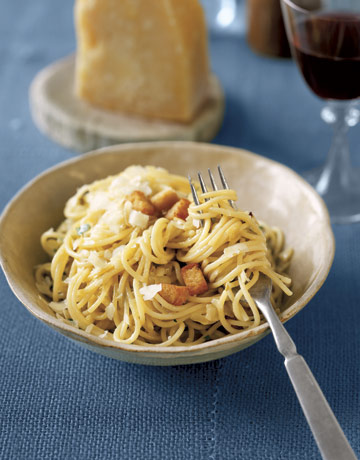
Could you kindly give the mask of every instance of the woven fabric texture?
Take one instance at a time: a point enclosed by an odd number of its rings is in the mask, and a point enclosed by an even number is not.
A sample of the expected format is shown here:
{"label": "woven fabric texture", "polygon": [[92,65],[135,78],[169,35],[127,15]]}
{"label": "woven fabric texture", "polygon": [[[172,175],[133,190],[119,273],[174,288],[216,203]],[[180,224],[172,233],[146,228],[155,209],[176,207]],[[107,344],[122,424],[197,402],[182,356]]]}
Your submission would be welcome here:
{"label": "woven fabric texture", "polygon": [[[256,345],[233,356],[214,362],[188,366],[154,368],[122,363],[89,352],[56,333],[32,317],[14,296],[1,272],[0,277],[0,459],[95,459],[220,460],[224,459],[271,460],[321,459],[289,381],[281,358],[270,335]],[[321,104],[304,85],[294,64],[289,60],[273,60],[257,56],[250,51],[243,35],[211,38],[212,67],[224,85],[227,103],[224,125],[214,142],[246,148],[281,162],[300,172],[323,163],[330,141],[331,130],[319,119]],[[72,52],[75,47],[72,13],[73,0],[1,0],[0,9],[0,210],[17,190],[37,174],[74,154],[53,143],[38,132],[31,120],[28,104],[28,88],[34,75],[46,65]],[[337,250],[333,267],[325,285],[305,309],[287,324],[287,328],[318,380],[353,447],[360,456],[360,226],[335,226]],[[351,146],[356,153],[354,161],[359,163],[360,128],[352,128],[350,135]]]}

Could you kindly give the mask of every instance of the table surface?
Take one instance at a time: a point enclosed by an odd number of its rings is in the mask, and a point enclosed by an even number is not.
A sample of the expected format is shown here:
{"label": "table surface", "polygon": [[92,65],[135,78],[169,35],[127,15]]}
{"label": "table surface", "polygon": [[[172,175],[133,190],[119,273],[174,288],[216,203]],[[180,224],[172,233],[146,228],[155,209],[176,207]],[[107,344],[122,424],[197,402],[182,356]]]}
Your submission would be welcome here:
{"label": "table surface", "polygon": [[[277,353],[271,335],[254,346],[228,358],[204,364],[163,368],[147,367],[118,362],[89,352],[51,330],[29,314],[12,293],[2,273],[0,277],[0,459],[246,459],[321,459],[288,379],[281,356]],[[300,172],[323,163],[330,144],[331,130],[319,118],[322,103],[313,96],[302,81],[294,64],[289,60],[275,60],[257,56],[250,51],[243,33],[237,36],[213,36],[210,43],[212,66],[224,86],[227,104],[224,124],[214,142],[248,149],[281,162]],[[75,47],[72,14],[73,0],[1,0],[0,8],[0,210],[24,184],[46,168],[76,155],[50,141],[37,131],[30,117],[28,99],[29,84],[38,71],[51,62],[72,52]],[[360,455],[360,276],[360,225],[334,226],[337,248],[333,266],[325,285],[305,309],[287,324],[287,328],[311,368],[356,452]],[[351,129],[350,142],[355,152],[354,161],[359,163],[360,128]]]}

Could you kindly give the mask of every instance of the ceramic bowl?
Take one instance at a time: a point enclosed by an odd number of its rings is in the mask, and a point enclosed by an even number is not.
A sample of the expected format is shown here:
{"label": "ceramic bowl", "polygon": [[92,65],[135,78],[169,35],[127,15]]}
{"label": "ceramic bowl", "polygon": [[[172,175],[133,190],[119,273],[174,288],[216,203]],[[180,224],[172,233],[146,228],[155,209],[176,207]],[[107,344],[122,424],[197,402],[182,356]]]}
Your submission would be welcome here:
{"label": "ceramic bowl", "polygon": [[250,330],[196,346],[163,348],[121,344],[96,337],[57,320],[45,301],[36,290],[34,279],[34,266],[47,259],[40,245],[40,235],[48,228],[55,227],[62,221],[64,204],[79,186],[116,173],[133,164],[162,166],[173,173],[186,175],[190,172],[194,177],[198,170],[205,172],[209,166],[214,170],[220,163],[230,184],[238,193],[238,206],[255,214],[258,218],[283,229],[286,236],[286,244],[295,250],[289,273],[293,281],[293,296],[287,299],[282,308],[281,319],[285,322],[299,312],[312,298],[324,282],[331,266],[334,253],[334,241],[327,210],[321,198],[303,179],[290,169],[276,162],[240,149],[192,142],[154,142],[149,143],[125,144],[104,148],[62,163],[42,173],[23,188],[5,208],[0,221],[0,260],[7,279],[15,295],[34,316],[64,335],[91,350],[113,358],[129,362],[153,365],[169,365],[186,364],[217,359],[244,349],[264,337],[269,330],[267,323]]}

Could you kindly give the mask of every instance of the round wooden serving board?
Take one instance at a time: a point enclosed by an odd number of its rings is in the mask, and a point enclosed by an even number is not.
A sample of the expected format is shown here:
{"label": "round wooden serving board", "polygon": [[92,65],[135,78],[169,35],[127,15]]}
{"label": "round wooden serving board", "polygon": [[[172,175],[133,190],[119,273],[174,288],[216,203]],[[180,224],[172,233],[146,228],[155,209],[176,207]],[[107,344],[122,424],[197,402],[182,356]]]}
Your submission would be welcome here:
{"label": "round wooden serving board", "polygon": [[119,143],[129,142],[163,140],[176,140],[209,141],[215,136],[221,125],[224,112],[224,95],[219,81],[214,75],[210,75],[210,93],[208,101],[194,120],[188,124],[157,119],[148,119],[133,115],[99,109],[77,98],[74,93],[75,56],[70,56],[54,63],[39,72],[32,82],[30,89],[30,105],[33,118],[35,123],[40,130],[52,139],[65,147],[78,151],[83,152]]}

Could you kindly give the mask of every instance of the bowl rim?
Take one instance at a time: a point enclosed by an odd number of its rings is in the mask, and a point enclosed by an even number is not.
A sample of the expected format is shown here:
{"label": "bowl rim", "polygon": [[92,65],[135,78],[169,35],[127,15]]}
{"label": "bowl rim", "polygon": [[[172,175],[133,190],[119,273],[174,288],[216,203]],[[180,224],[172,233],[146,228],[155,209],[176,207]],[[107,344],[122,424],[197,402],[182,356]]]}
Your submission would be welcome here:
{"label": "bowl rim", "polygon": [[5,207],[0,216],[0,262],[6,279],[14,294],[31,314],[51,327],[62,331],[72,338],[90,344],[125,352],[164,355],[168,356],[194,352],[210,351],[224,345],[240,344],[254,337],[258,340],[266,335],[270,330],[267,322],[262,323],[258,326],[238,333],[195,345],[165,347],[153,345],[146,346],[120,343],[96,336],[61,321],[42,310],[28,298],[17,282],[11,271],[7,260],[4,256],[1,236],[11,210],[28,190],[45,177],[61,169],[65,169],[75,163],[86,162],[104,154],[115,154],[121,156],[122,152],[136,149],[181,148],[188,148],[211,151],[215,154],[222,154],[219,149],[225,153],[234,153],[240,156],[259,159],[265,163],[274,165],[284,170],[300,183],[308,196],[316,199],[319,213],[322,218],[326,232],[323,236],[326,237],[329,250],[326,254],[322,269],[316,273],[305,293],[284,311],[280,316],[281,322],[286,322],[302,309],[315,295],[324,283],[331,268],[335,252],[335,240],[330,221],[330,217],[326,206],[323,200],[313,188],[296,172],[284,164],[242,148],[200,142],[186,141],[152,141],[148,142],[116,144],[98,149],[79,155],[56,164],[46,169],[22,186]]}

